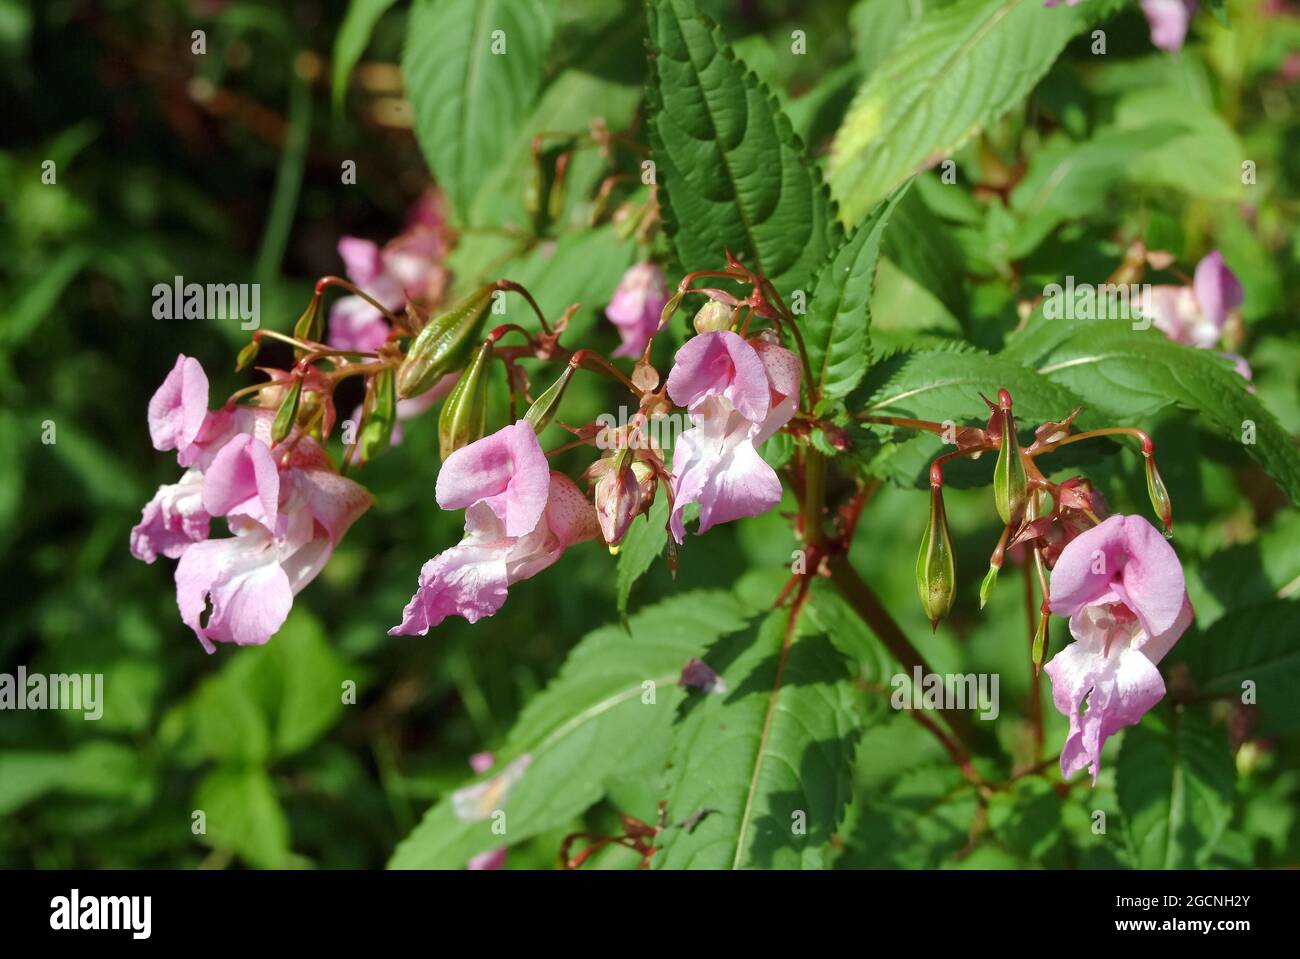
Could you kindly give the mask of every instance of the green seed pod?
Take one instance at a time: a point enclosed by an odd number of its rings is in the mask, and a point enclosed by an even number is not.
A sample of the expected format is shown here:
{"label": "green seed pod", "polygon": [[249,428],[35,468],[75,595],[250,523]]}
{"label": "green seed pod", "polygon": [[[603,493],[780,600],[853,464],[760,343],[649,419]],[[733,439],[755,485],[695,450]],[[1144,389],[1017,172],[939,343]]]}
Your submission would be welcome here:
{"label": "green seed pod", "polygon": [[1166,537],[1172,537],[1173,533],[1172,512],[1172,504],[1165,484],[1158,470],[1153,456],[1145,456],[1145,469],[1148,494],[1154,510],[1164,526]]}
{"label": "green seed pod", "polygon": [[295,339],[313,342],[320,342],[323,332],[323,317],[320,309],[321,298],[317,293],[312,299],[308,307],[295,323],[293,330],[293,335]]}
{"label": "green seed pod", "polygon": [[1019,522],[1025,507],[1028,479],[1015,429],[1014,419],[1010,409],[1010,397],[1003,390],[1006,401],[1002,408],[1002,428],[998,459],[995,467],[994,480],[995,507],[1004,524],[1011,525]]}
{"label": "green seed pod", "polygon": [[923,609],[933,628],[951,609],[955,595],[955,570],[953,552],[944,506],[941,486],[931,486],[931,518],[922,540],[916,567],[917,588]]}
{"label": "green seed pod", "polygon": [[489,340],[484,342],[442,405],[438,422],[440,457],[444,460],[453,452],[482,438],[486,432],[488,370],[493,351],[493,342]]}
{"label": "green seed pod", "polygon": [[366,400],[367,406],[364,415],[364,421],[358,441],[361,462],[368,462],[385,451],[389,447],[396,416],[395,378],[392,368],[386,368],[376,374]]}
{"label": "green seed pod", "polygon": [[444,375],[462,365],[467,359],[471,344],[480,338],[492,297],[498,288],[494,282],[471,294],[428,322],[415,338],[396,376],[397,397],[405,399],[426,391]]}
{"label": "green seed pod", "polygon": [[1001,567],[997,565],[990,564],[989,569],[981,585],[979,594],[980,602],[980,609],[984,608],[995,586]]}
{"label": "green seed pod", "polygon": [[539,396],[525,414],[524,419],[528,421],[539,435],[552,420],[557,412],[564,393],[576,367],[569,364],[558,379]]}
{"label": "green seed pod", "polygon": [[291,433],[297,418],[301,397],[303,381],[302,377],[295,377],[273,420],[272,429],[272,440],[276,443],[283,441]]}
{"label": "green seed pod", "polygon": [[260,340],[254,339],[244,346],[238,353],[236,363],[236,373],[244,370],[257,356],[260,350]]}

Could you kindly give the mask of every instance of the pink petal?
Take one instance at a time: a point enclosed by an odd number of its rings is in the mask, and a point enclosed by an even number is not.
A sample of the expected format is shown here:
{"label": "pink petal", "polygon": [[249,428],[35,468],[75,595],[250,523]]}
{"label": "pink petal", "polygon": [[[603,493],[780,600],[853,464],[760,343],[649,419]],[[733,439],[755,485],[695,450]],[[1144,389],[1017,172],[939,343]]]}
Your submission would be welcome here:
{"label": "pink petal", "polygon": [[762,360],[752,346],[735,333],[727,330],[696,335],[688,340],[677,353],[667,384],[669,395],[675,403],[692,411],[703,401],[710,397],[719,396],[726,398],[742,416],[754,423],[762,423],[768,415],[770,400],[768,376]]}
{"label": "pink petal", "polygon": [[1141,0],[1141,8],[1149,24],[1152,44],[1158,48],[1171,52],[1178,52],[1183,46],[1191,18],[1196,9],[1195,0]]}
{"label": "pink petal", "polygon": [[159,553],[170,558],[178,558],[190,544],[208,539],[210,518],[202,503],[202,475],[195,469],[186,473],[178,483],[159,487],[154,497],[144,508],[141,521],[131,530],[130,547],[133,556],[147,563],[153,563]]}
{"label": "pink petal", "polygon": [[1193,284],[1196,298],[1204,315],[1217,331],[1221,332],[1226,321],[1228,313],[1242,304],[1244,297],[1242,286],[1232,270],[1228,268],[1220,252],[1215,250],[1200,260],[1195,270]]}
{"label": "pink petal", "polygon": [[213,517],[234,514],[250,516],[271,529],[275,529],[280,489],[280,478],[273,454],[265,443],[248,434],[239,434],[224,445],[216,455],[204,475],[203,492],[203,506]]}
{"label": "pink petal", "polygon": [[771,404],[769,413],[751,439],[756,446],[760,445],[788,422],[796,412],[799,399],[801,372],[800,360],[794,353],[760,336],[750,342],[762,361],[768,378],[771,395]]}
{"label": "pink petal", "polygon": [[[282,626],[292,605],[293,594],[286,575],[278,563],[268,535],[264,532],[196,543],[182,553],[176,571],[177,601],[181,616],[208,652],[214,652],[214,642],[231,642],[241,645],[262,645]],[[205,620],[204,615],[210,601],[211,609]]]}
{"label": "pink petal", "polygon": [[550,470],[533,427],[525,421],[519,421],[452,453],[443,464],[436,482],[436,498],[441,507],[449,510],[469,507],[477,502],[485,502],[502,522],[507,536],[521,536],[531,531],[537,524],[545,508],[550,486]]}
{"label": "pink petal", "polygon": [[378,245],[371,241],[349,236],[342,236],[338,244],[338,253],[344,263],[348,278],[355,284],[362,287],[372,282],[382,271],[381,253]]}
{"label": "pink petal", "polygon": [[571,479],[563,473],[552,471],[545,513],[547,525],[563,548],[595,537],[600,530],[594,506]]}
{"label": "pink petal", "polygon": [[607,317],[618,329],[622,343],[614,352],[614,356],[639,356],[648,341],[657,331],[662,311],[670,297],[663,271],[655,264],[647,261],[635,264],[626,271],[605,311]]}
{"label": "pink petal", "polygon": [[737,444],[728,451],[709,474],[700,496],[701,511],[697,533],[702,534],[716,524],[766,513],[780,502],[782,491],[780,480],[771,466],[764,461],[750,442],[745,441]]}
{"label": "pink petal", "polygon": [[349,296],[340,299],[333,304],[330,311],[328,344],[336,349],[363,352],[375,352],[387,341],[391,328],[379,310],[359,296]]}
{"label": "pink petal", "polygon": [[148,406],[148,422],[153,447],[158,450],[184,450],[195,440],[206,418],[209,388],[206,376],[199,362],[182,354],[178,356],[174,366],[150,400]]}

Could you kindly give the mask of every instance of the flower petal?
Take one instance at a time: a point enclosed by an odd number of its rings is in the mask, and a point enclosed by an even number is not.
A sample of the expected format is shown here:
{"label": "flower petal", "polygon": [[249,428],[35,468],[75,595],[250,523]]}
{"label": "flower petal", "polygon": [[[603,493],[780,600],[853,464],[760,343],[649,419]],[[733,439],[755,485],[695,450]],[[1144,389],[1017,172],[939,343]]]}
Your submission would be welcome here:
{"label": "flower petal", "polygon": [[695,335],[678,350],[667,383],[668,392],[674,402],[693,411],[703,401],[712,396],[724,396],[736,411],[753,423],[762,423],[767,416],[770,404],[770,392],[767,372],[755,349],[737,334],[727,330]]}
{"label": "flower petal", "polygon": [[181,354],[163,382],[148,403],[148,421],[151,438],[154,448],[161,451],[175,449],[179,451],[187,448],[197,437],[207,415],[209,383],[199,361]]}
{"label": "flower petal", "polygon": [[436,499],[443,509],[467,508],[478,502],[485,502],[503,522],[506,536],[522,536],[535,528],[545,508],[550,486],[550,470],[533,427],[525,421],[520,421],[452,453],[443,464],[436,482]]}

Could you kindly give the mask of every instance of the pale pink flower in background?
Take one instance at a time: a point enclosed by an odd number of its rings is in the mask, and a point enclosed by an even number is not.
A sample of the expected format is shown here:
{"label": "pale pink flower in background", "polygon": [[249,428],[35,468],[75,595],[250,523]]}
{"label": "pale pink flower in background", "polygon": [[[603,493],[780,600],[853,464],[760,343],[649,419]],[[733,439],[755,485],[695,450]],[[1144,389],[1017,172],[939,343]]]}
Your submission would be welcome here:
{"label": "pale pink flower in background", "polygon": [[1178,52],[1183,47],[1191,20],[1197,9],[1196,0],[1141,0],[1141,8],[1148,22],[1153,45],[1160,49],[1170,52]]}
{"label": "pale pink flower in background", "polygon": [[[411,209],[404,232],[382,247],[371,241],[349,236],[340,238],[338,249],[348,277],[355,285],[392,312],[401,311],[408,300],[438,301],[447,283],[447,273],[441,264],[448,250],[438,197],[430,193],[421,197]],[[339,349],[373,352],[385,343],[392,329],[381,312],[360,296],[342,297],[331,306],[329,344]]]}
{"label": "pale pink flower in background", "polygon": [[[503,845],[473,856],[467,863],[467,869],[474,871],[498,870],[504,868],[507,857],[508,847]],[[480,752],[471,756],[469,762],[475,774],[481,774],[487,772],[493,765],[495,761],[493,754],[489,752]]]}
{"label": "pale pink flower in background", "polygon": [[1065,778],[1086,767],[1096,784],[1102,748],[1107,738],[1124,726],[1136,724],[1166,693],[1157,665],[1192,622],[1193,612],[1187,595],[1183,571],[1171,544],[1148,522],[1139,516],[1114,515],[1072,540],[1062,552],[1051,574],[1050,599],[1052,613],[1068,617],[1074,641],[1046,664],[1057,709],[1070,720],[1070,729],[1059,760]]}
{"label": "pale pink flower in background", "polygon": [[404,610],[401,623],[388,631],[390,635],[424,635],[450,615],[460,616],[472,623],[496,613],[506,601],[508,587],[533,576],[555,563],[569,546],[594,537],[599,532],[594,508],[570,478],[555,471],[547,476],[549,488],[534,527],[523,536],[508,535],[505,522],[485,499],[473,502],[466,511],[465,535],[460,543],[430,559],[421,570],[417,590]]}
{"label": "pale pink flower in background", "polygon": [[[1157,285],[1149,288],[1149,297],[1144,296],[1141,303],[1142,316],[1150,316],[1153,325],[1173,341],[1198,348],[1214,348],[1219,342],[1230,314],[1244,303],[1244,291],[1237,277],[1225,262],[1220,252],[1215,250],[1198,261],[1191,285]],[[1223,353],[1246,380],[1251,379],[1251,370],[1246,360],[1237,354]]]}
{"label": "pale pink flower in background", "polygon": [[622,342],[612,356],[640,356],[649,340],[657,330],[662,312],[670,296],[664,273],[657,264],[648,261],[635,264],[625,272],[605,312],[618,331]]}
{"label": "pale pink flower in background", "polygon": [[756,448],[790,420],[798,403],[800,372],[797,358],[789,351],[760,337],[750,342],[728,330],[693,336],[678,352],[666,386],[674,403],[686,407],[695,426],[678,436],[673,457],[673,507],[669,525],[676,542],[682,543],[685,533],[682,515],[687,504],[700,503],[699,534],[717,523],[763,514],[781,501],[781,483],[774,470],[762,458]]}
{"label": "pale pink flower in background", "polygon": [[478,822],[489,818],[496,811],[502,809],[512,790],[523,777],[532,761],[532,754],[525,753],[513,760],[498,774],[480,782],[453,792],[451,798],[452,810],[456,817],[464,822]]}

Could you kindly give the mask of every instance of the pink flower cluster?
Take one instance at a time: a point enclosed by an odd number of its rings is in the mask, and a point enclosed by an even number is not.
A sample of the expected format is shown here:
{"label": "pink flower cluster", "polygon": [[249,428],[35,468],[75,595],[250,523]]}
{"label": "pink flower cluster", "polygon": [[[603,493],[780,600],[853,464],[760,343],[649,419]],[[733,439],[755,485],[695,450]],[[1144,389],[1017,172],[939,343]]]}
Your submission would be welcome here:
{"label": "pink flower cluster", "polygon": [[[285,622],[295,595],[316,577],[350,525],[369,507],[372,498],[362,486],[337,474],[324,450],[308,435],[294,434],[277,446],[270,440],[274,409],[239,405],[208,410],[208,380],[198,360],[181,355],[149,403],[148,420],[153,446],[160,451],[176,450],[178,463],[186,471],[177,483],[160,487],[131,533],[130,545],[133,556],[151,564],[160,555],[179,560],[175,574],[177,602],[182,618],[209,653],[217,641],[245,645],[265,643]],[[231,536],[212,539],[210,527],[216,517],[224,517]]]}

